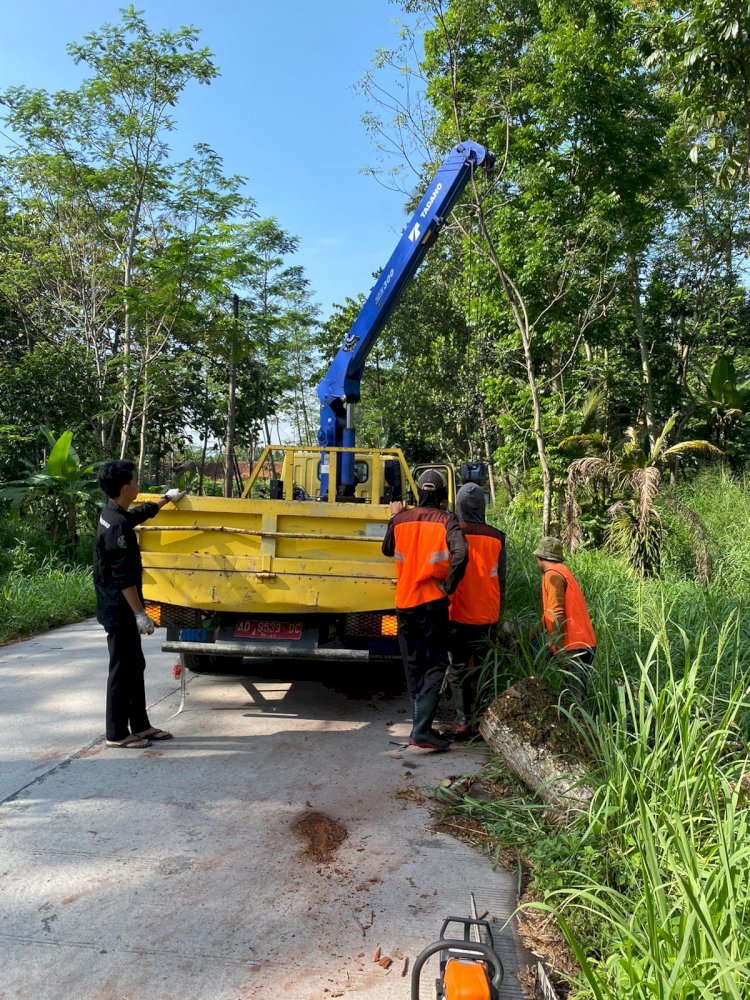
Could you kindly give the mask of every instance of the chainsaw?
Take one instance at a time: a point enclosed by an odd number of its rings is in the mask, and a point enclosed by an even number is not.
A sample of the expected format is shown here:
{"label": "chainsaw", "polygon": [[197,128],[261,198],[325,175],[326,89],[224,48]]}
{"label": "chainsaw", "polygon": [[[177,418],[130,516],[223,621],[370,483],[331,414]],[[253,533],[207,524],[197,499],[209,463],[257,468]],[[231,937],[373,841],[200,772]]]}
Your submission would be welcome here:
{"label": "chainsaw", "polygon": [[[504,975],[503,965],[496,951],[489,922],[477,917],[475,899],[471,894],[471,917],[448,917],[443,923],[438,940],[424,949],[415,960],[411,980],[411,1000],[420,1000],[420,981],[422,969],[427,960],[436,953],[440,953],[440,974],[436,982],[436,1000],[499,1000],[499,991]],[[453,925],[462,926],[462,937],[447,937],[447,930]]]}

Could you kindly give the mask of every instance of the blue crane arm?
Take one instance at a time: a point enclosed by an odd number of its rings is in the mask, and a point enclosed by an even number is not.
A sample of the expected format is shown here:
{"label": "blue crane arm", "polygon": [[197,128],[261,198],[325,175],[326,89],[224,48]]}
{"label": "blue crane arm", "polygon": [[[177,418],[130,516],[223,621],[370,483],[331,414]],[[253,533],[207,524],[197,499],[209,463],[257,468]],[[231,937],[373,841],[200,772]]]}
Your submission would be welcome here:
{"label": "blue crane arm", "polygon": [[[494,162],[494,155],[479,144],[467,141],[455,146],[444,160],[422,198],[397,246],[374,286],[355,321],[345,336],[336,357],[318,386],[318,395],[321,406],[318,440],[322,446],[354,447],[354,430],[349,418],[348,404],[359,402],[360,384],[366,361],[375,340],[471,177],[474,170],[481,165],[488,172]],[[351,485],[354,481],[354,454],[342,456],[338,476],[340,483]],[[324,493],[327,488],[327,479],[321,478],[321,488]]]}

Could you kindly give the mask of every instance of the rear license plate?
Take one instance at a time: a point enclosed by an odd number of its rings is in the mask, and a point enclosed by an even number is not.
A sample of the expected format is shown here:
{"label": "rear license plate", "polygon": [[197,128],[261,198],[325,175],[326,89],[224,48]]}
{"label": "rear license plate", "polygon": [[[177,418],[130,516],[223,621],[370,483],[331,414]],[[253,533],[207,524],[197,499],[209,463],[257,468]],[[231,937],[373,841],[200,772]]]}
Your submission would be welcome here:
{"label": "rear license plate", "polygon": [[234,638],[277,640],[301,640],[303,628],[302,623],[275,621],[251,620],[246,620],[235,623]]}

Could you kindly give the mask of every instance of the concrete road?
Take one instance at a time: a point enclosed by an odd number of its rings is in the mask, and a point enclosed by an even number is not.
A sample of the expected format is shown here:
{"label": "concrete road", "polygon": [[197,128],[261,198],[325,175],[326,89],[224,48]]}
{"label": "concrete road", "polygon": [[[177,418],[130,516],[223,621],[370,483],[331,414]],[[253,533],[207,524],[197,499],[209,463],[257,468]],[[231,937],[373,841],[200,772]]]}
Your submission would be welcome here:
{"label": "concrete road", "polygon": [[[506,921],[515,906],[515,875],[494,871],[482,854],[436,831],[421,794],[446,776],[469,772],[481,763],[482,751],[462,749],[441,756],[404,750],[392,744],[408,734],[407,701],[402,693],[381,693],[312,664],[249,666],[252,677],[192,677],[185,712],[168,722],[179,703],[178,684],[171,676],[172,655],[160,653],[160,634],[146,640],[148,696],[152,723],[172,728],[176,739],[139,752],[105,748],[102,735],[106,649],[103,632],[87,621],[0,650],[0,1000],[242,1000],[253,997],[322,1000],[338,996],[384,1000],[409,997],[409,975],[401,976],[404,963],[435,938],[446,915],[468,915],[470,890],[476,893],[478,909],[489,913],[507,970],[502,999],[524,996],[513,974],[526,960]],[[422,998],[434,997],[435,963],[423,975]],[[376,947],[395,960],[388,971],[372,961]]]}

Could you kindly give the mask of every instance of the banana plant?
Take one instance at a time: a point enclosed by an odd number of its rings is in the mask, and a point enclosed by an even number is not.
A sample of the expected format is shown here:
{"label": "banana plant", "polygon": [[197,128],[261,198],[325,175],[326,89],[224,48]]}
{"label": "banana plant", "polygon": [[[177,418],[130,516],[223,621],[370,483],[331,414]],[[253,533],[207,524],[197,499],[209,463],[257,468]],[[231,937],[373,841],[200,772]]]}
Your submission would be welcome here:
{"label": "banana plant", "polygon": [[704,375],[705,394],[701,405],[706,414],[709,422],[715,429],[717,442],[726,448],[730,432],[734,426],[742,422],[750,412],[750,381],[738,382],[736,370],[730,357],[722,356],[715,363],[709,378]]}
{"label": "banana plant", "polygon": [[43,432],[50,447],[49,456],[40,470],[27,463],[29,471],[25,477],[7,482],[0,487],[0,499],[9,500],[13,509],[20,510],[37,500],[49,514],[49,532],[53,540],[57,542],[61,520],[65,521],[67,542],[74,545],[77,540],[77,510],[82,503],[92,503],[96,486],[95,473],[101,463],[82,462],[72,445],[72,431],[67,430],[56,439],[53,433],[45,428]]}

